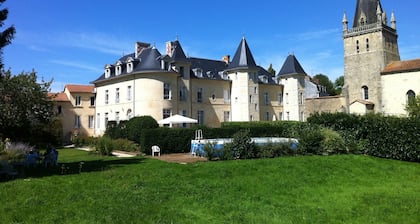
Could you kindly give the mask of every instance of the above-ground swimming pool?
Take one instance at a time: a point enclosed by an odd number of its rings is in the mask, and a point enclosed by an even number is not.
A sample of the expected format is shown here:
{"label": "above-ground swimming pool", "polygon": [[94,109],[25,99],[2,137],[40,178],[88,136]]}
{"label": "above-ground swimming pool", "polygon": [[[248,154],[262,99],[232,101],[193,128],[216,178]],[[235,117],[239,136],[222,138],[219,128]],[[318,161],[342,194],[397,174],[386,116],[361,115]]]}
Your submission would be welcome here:
{"label": "above-ground swimming pool", "polygon": [[[229,143],[231,143],[233,139],[231,138],[220,138],[218,139],[201,139],[191,140],[191,154],[195,156],[198,155],[204,155],[206,154],[204,148],[205,145],[210,144],[214,147],[214,149],[220,153],[221,153],[224,147],[224,144]],[[256,138],[251,138],[252,142],[253,142],[257,145],[272,144],[289,144],[291,149],[296,149],[298,144],[298,140],[294,138],[274,137],[254,137]]]}

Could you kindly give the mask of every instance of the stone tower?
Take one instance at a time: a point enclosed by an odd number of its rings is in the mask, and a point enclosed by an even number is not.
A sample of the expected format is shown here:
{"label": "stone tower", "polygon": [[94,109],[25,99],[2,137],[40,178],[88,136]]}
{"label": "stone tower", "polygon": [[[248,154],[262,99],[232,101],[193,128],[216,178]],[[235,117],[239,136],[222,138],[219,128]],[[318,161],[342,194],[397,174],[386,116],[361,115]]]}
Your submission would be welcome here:
{"label": "stone tower", "polygon": [[343,22],[344,56],[344,70],[345,84],[343,92],[346,96],[348,111],[352,113],[357,112],[364,113],[364,111],[353,111],[352,104],[357,102],[365,106],[366,112],[382,112],[381,87],[381,77],[380,72],[384,69],[386,65],[393,61],[399,61],[400,57],[398,48],[396,24],[394,13],[392,13],[391,20],[391,26],[388,26],[388,19],[386,13],[383,9],[380,0],[358,0],[352,29],[349,27],[346,13],[344,13]]}
{"label": "stone tower", "polygon": [[259,107],[258,74],[259,69],[256,64],[245,38],[242,39],[233,58],[226,71],[232,81],[231,94],[231,105],[232,121],[256,121],[260,120]]}

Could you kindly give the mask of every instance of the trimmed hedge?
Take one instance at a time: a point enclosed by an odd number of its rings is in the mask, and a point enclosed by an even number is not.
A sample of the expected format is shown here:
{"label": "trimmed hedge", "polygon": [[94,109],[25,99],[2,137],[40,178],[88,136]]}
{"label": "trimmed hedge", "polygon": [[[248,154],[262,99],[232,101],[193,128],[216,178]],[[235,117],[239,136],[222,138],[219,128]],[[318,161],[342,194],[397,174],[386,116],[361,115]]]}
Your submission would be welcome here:
{"label": "trimmed hedge", "polygon": [[333,114],[329,113],[323,113],[321,114],[316,114],[308,118],[308,122],[312,124],[318,124],[336,130],[344,136],[347,143],[352,143],[356,149],[366,154],[378,157],[395,159],[399,160],[420,162],[420,119],[391,117],[386,117],[379,114],[369,114],[365,116],[337,113]]}

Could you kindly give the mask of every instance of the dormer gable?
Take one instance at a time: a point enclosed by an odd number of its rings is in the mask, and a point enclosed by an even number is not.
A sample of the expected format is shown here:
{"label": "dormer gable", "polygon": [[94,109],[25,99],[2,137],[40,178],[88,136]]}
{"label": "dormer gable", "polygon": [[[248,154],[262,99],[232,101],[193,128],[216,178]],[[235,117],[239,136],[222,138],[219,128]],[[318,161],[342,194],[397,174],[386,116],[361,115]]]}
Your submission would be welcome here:
{"label": "dormer gable", "polygon": [[122,67],[123,63],[121,61],[117,61],[115,68],[115,75],[118,76],[122,74]]}
{"label": "dormer gable", "polygon": [[105,66],[105,78],[109,78],[111,75],[111,73],[112,65],[108,64],[106,65]]}

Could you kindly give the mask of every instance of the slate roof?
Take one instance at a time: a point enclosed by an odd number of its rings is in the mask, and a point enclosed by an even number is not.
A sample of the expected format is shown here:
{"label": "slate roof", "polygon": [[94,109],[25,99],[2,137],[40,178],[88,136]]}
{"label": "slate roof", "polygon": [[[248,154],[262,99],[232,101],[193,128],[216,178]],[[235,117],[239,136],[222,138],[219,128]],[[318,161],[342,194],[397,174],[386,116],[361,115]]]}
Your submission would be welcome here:
{"label": "slate roof", "polygon": [[353,24],[353,28],[358,27],[360,19],[363,12],[366,16],[366,18],[365,25],[377,23],[377,9],[378,3],[379,1],[381,13],[382,11],[383,13],[382,6],[379,0],[358,0],[357,2],[355,15]]}
{"label": "slate roof", "polygon": [[172,42],[171,43],[173,48],[172,52],[172,56],[171,57],[172,61],[187,61],[187,58],[183,50],[179,41],[177,40]]}
{"label": "slate roof", "polygon": [[294,55],[289,55],[286,59],[282,67],[277,76],[283,76],[301,74],[305,74],[306,76],[306,73],[301,65],[297,59]]}
{"label": "slate roof", "polygon": [[160,59],[161,55],[159,51],[154,47],[152,48],[147,48],[142,50],[139,56],[139,59],[140,63],[139,63],[134,67],[133,71],[145,71],[158,70],[162,70],[161,67],[161,63]]}
{"label": "slate roof", "polygon": [[247,68],[255,68],[257,67],[255,61],[247,43],[244,37],[242,39],[238,47],[231,63],[229,64],[228,69]]}
{"label": "slate roof", "polygon": [[224,72],[228,65],[223,61],[207,59],[197,58],[190,57],[192,58],[189,58],[189,62],[191,62],[191,71],[193,71],[197,69],[201,69],[202,71],[202,77],[198,77],[192,72],[193,76],[192,77],[200,78],[215,79],[223,79],[223,77],[219,74]]}
{"label": "slate roof", "polygon": [[401,73],[405,72],[409,72],[420,71],[420,59],[413,59],[415,60],[400,61],[396,61],[392,62],[385,67],[381,74],[385,75],[386,74]]}

